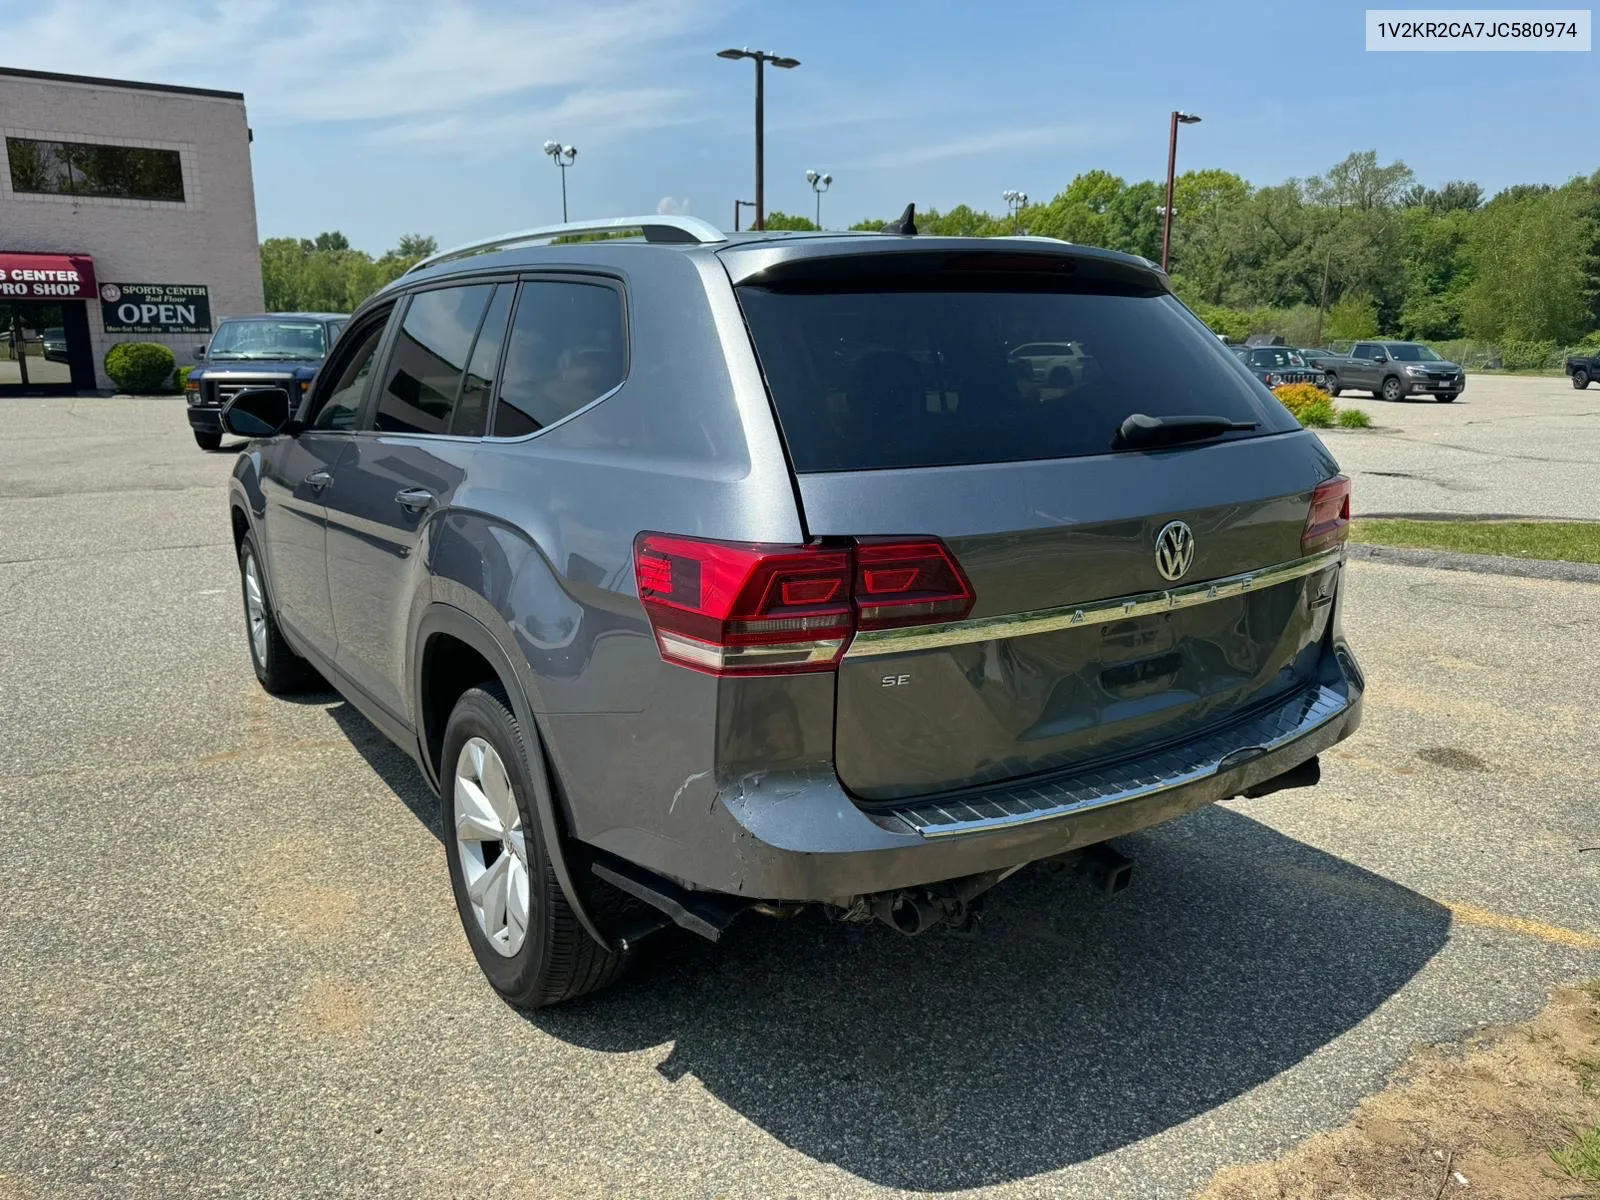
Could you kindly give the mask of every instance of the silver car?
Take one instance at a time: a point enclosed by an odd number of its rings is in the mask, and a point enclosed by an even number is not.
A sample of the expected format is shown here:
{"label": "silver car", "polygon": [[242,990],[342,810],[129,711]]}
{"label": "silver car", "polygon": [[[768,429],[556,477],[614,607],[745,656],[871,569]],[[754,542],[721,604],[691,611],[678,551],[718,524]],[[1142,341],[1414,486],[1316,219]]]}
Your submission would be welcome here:
{"label": "silver car", "polygon": [[[616,978],[642,937],[673,922],[714,939],[740,914],[791,914],[807,904],[911,934],[971,922],[983,892],[1036,860],[1074,860],[1110,891],[1127,881],[1128,865],[1107,843],[1220,799],[1316,783],[1318,754],[1357,728],[1364,683],[1339,623],[1350,487],[1325,447],[1173,296],[1166,276],[1141,258],[1046,240],[917,237],[910,212],[886,234],[726,235],[691,217],[653,217],[529,230],[433,256],[362,305],[303,400],[275,387],[242,391],[223,412],[228,430],[254,439],[238,460],[229,493],[250,652],[261,683],[275,694],[327,681],[409,754],[440,797],[453,887],[468,941],[493,987],[521,1007],[568,1000]],[[1070,388],[1029,367],[1041,346],[1070,348]]]}

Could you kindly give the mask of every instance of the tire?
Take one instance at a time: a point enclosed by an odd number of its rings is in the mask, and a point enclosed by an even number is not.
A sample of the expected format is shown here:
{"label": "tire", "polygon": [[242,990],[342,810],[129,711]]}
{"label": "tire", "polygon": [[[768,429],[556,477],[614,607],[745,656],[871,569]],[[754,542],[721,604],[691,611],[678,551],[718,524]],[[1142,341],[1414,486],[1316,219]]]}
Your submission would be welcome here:
{"label": "tire", "polygon": [[283,695],[322,689],[325,685],[313,668],[290,648],[283,636],[273,612],[261,558],[251,532],[241,540],[239,551],[240,576],[248,645],[255,673],[264,690],[273,695]]}
{"label": "tire", "polygon": [[1572,386],[1578,390],[1583,390],[1587,388],[1590,382],[1590,376],[1588,371],[1583,368],[1576,368],[1572,375]]}
{"label": "tire", "polygon": [[1403,399],[1405,394],[1400,380],[1394,376],[1388,376],[1382,381],[1381,390],[1379,394],[1383,400],[1390,402],[1397,402]]}
{"label": "tire", "polygon": [[221,446],[221,433],[217,431],[210,431],[194,430],[194,437],[199,448],[205,451],[215,451]]}
{"label": "tire", "polygon": [[[609,985],[623,973],[632,956],[602,947],[588,934],[567,902],[549,858],[533,801],[533,780],[544,765],[530,753],[530,741],[519,726],[502,687],[493,682],[465,691],[452,712],[444,733],[440,775],[445,845],[454,897],[472,952],[490,985],[512,1006],[531,1010],[576,998]],[[515,927],[519,898],[523,922],[520,940]],[[510,818],[512,837],[503,836]]]}
{"label": "tire", "polygon": [[1326,386],[1328,392],[1330,396],[1336,398],[1340,396],[1342,390],[1336,374],[1331,372],[1325,372]]}

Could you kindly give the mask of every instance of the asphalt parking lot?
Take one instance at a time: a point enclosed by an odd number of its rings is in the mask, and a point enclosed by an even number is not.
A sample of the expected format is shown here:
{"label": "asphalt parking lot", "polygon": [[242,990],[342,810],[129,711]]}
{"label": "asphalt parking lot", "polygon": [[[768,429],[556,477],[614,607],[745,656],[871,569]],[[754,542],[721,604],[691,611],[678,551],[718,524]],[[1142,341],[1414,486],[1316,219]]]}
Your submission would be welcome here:
{"label": "asphalt parking lot", "polygon": [[1600,519],[1600,488],[1594,483],[1600,466],[1600,385],[1578,392],[1565,377],[1517,377],[1469,375],[1467,389],[1450,405],[1419,397],[1395,403],[1347,392],[1335,403],[1367,411],[1376,427],[1368,431],[1327,430],[1323,437],[1354,482],[1353,503],[1356,515],[1428,513],[1483,514]]}
{"label": "asphalt parking lot", "polygon": [[[499,1003],[473,965],[452,904],[429,797],[415,769],[332,694],[286,703],[263,695],[249,668],[222,486],[233,456],[196,451],[177,401],[83,400],[0,402],[0,1022],[0,1200],[171,1195],[842,1197],[933,1193],[993,1196],[1182,1197],[1220,1165],[1272,1155],[1345,1117],[1421,1043],[1458,1038],[1475,1025],[1529,1018],[1556,983],[1600,975],[1600,849],[1600,741],[1594,734],[1600,587],[1353,562],[1347,620],[1371,680],[1365,727],[1326,761],[1323,787],[1215,807],[1127,842],[1139,861],[1134,887],[1111,901],[1046,871],[1020,873],[994,894],[978,938],[903,939],[881,928],[749,919],[717,946],[668,936],[633,980],[590,1001],[525,1017]],[[1577,466],[1537,458],[1600,423],[1571,413],[1540,419],[1542,400],[1600,400],[1550,380],[1500,398],[1476,378],[1457,406],[1357,404],[1416,422],[1402,433],[1330,437],[1372,512],[1371,466],[1486,436],[1514,445],[1517,428],[1538,430],[1537,452],[1463,452],[1567,472],[1566,499],[1600,504]]]}

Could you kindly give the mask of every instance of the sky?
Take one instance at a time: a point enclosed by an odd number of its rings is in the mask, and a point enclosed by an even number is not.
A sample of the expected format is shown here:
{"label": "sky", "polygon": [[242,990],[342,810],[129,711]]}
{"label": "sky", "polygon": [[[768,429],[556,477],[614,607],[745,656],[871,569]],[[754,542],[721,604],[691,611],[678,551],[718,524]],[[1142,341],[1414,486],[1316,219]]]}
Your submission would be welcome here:
{"label": "sky", "polygon": [[244,91],[248,108],[261,237],[343,231],[357,247],[380,254],[408,231],[434,235],[444,247],[476,237],[561,220],[560,173],[539,148],[551,138],[579,149],[567,179],[573,219],[678,210],[730,227],[734,199],[753,199],[753,64],[715,58],[722,47],[756,47],[802,60],[796,70],[766,70],[767,208],[814,216],[808,167],[836,177],[821,205],[825,226],[896,215],[906,203],[1003,211],[1006,188],[1047,200],[1083,171],[1101,167],[1130,180],[1165,177],[1169,112],[1178,107],[1204,118],[1180,133],[1178,169],[1229,169],[1260,185],[1321,172],[1355,149],[1406,162],[1426,184],[1469,177],[1491,192],[1515,182],[1560,182],[1600,166],[1593,116],[1595,53],[1367,53],[1361,4],[1211,0],[1207,3],[927,0],[291,0],[0,0],[0,65]]}

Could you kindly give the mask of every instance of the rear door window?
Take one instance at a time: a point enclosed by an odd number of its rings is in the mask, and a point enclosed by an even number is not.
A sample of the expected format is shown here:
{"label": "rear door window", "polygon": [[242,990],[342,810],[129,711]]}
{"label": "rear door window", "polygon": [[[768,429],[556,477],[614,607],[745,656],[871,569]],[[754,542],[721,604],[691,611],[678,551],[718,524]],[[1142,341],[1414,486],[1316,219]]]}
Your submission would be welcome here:
{"label": "rear door window", "polygon": [[450,432],[452,415],[473,342],[495,285],[477,285],[441,288],[417,293],[411,300],[390,351],[373,426],[380,432],[443,434]]}
{"label": "rear door window", "polygon": [[1106,453],[1126,416],[1211,415],[1258,425],[1247,437],[1296,428],[1295,423],[1203,325],[1164,290],[1053,288],[990,275],[982,288],[935,276],[901,290],[864,290],[878,285],[857,281],[848,289],[742,286],[740,297],[795,469],[808,472],[985,463],[1073,457]]}
{"label": "rear door window", "polygon": [[493,437],[518,437],[534,433],[588,405],[621,384],[627,369],[622,293],[606,284],[558,280],[524,282],[509,332],[492,424]]}

